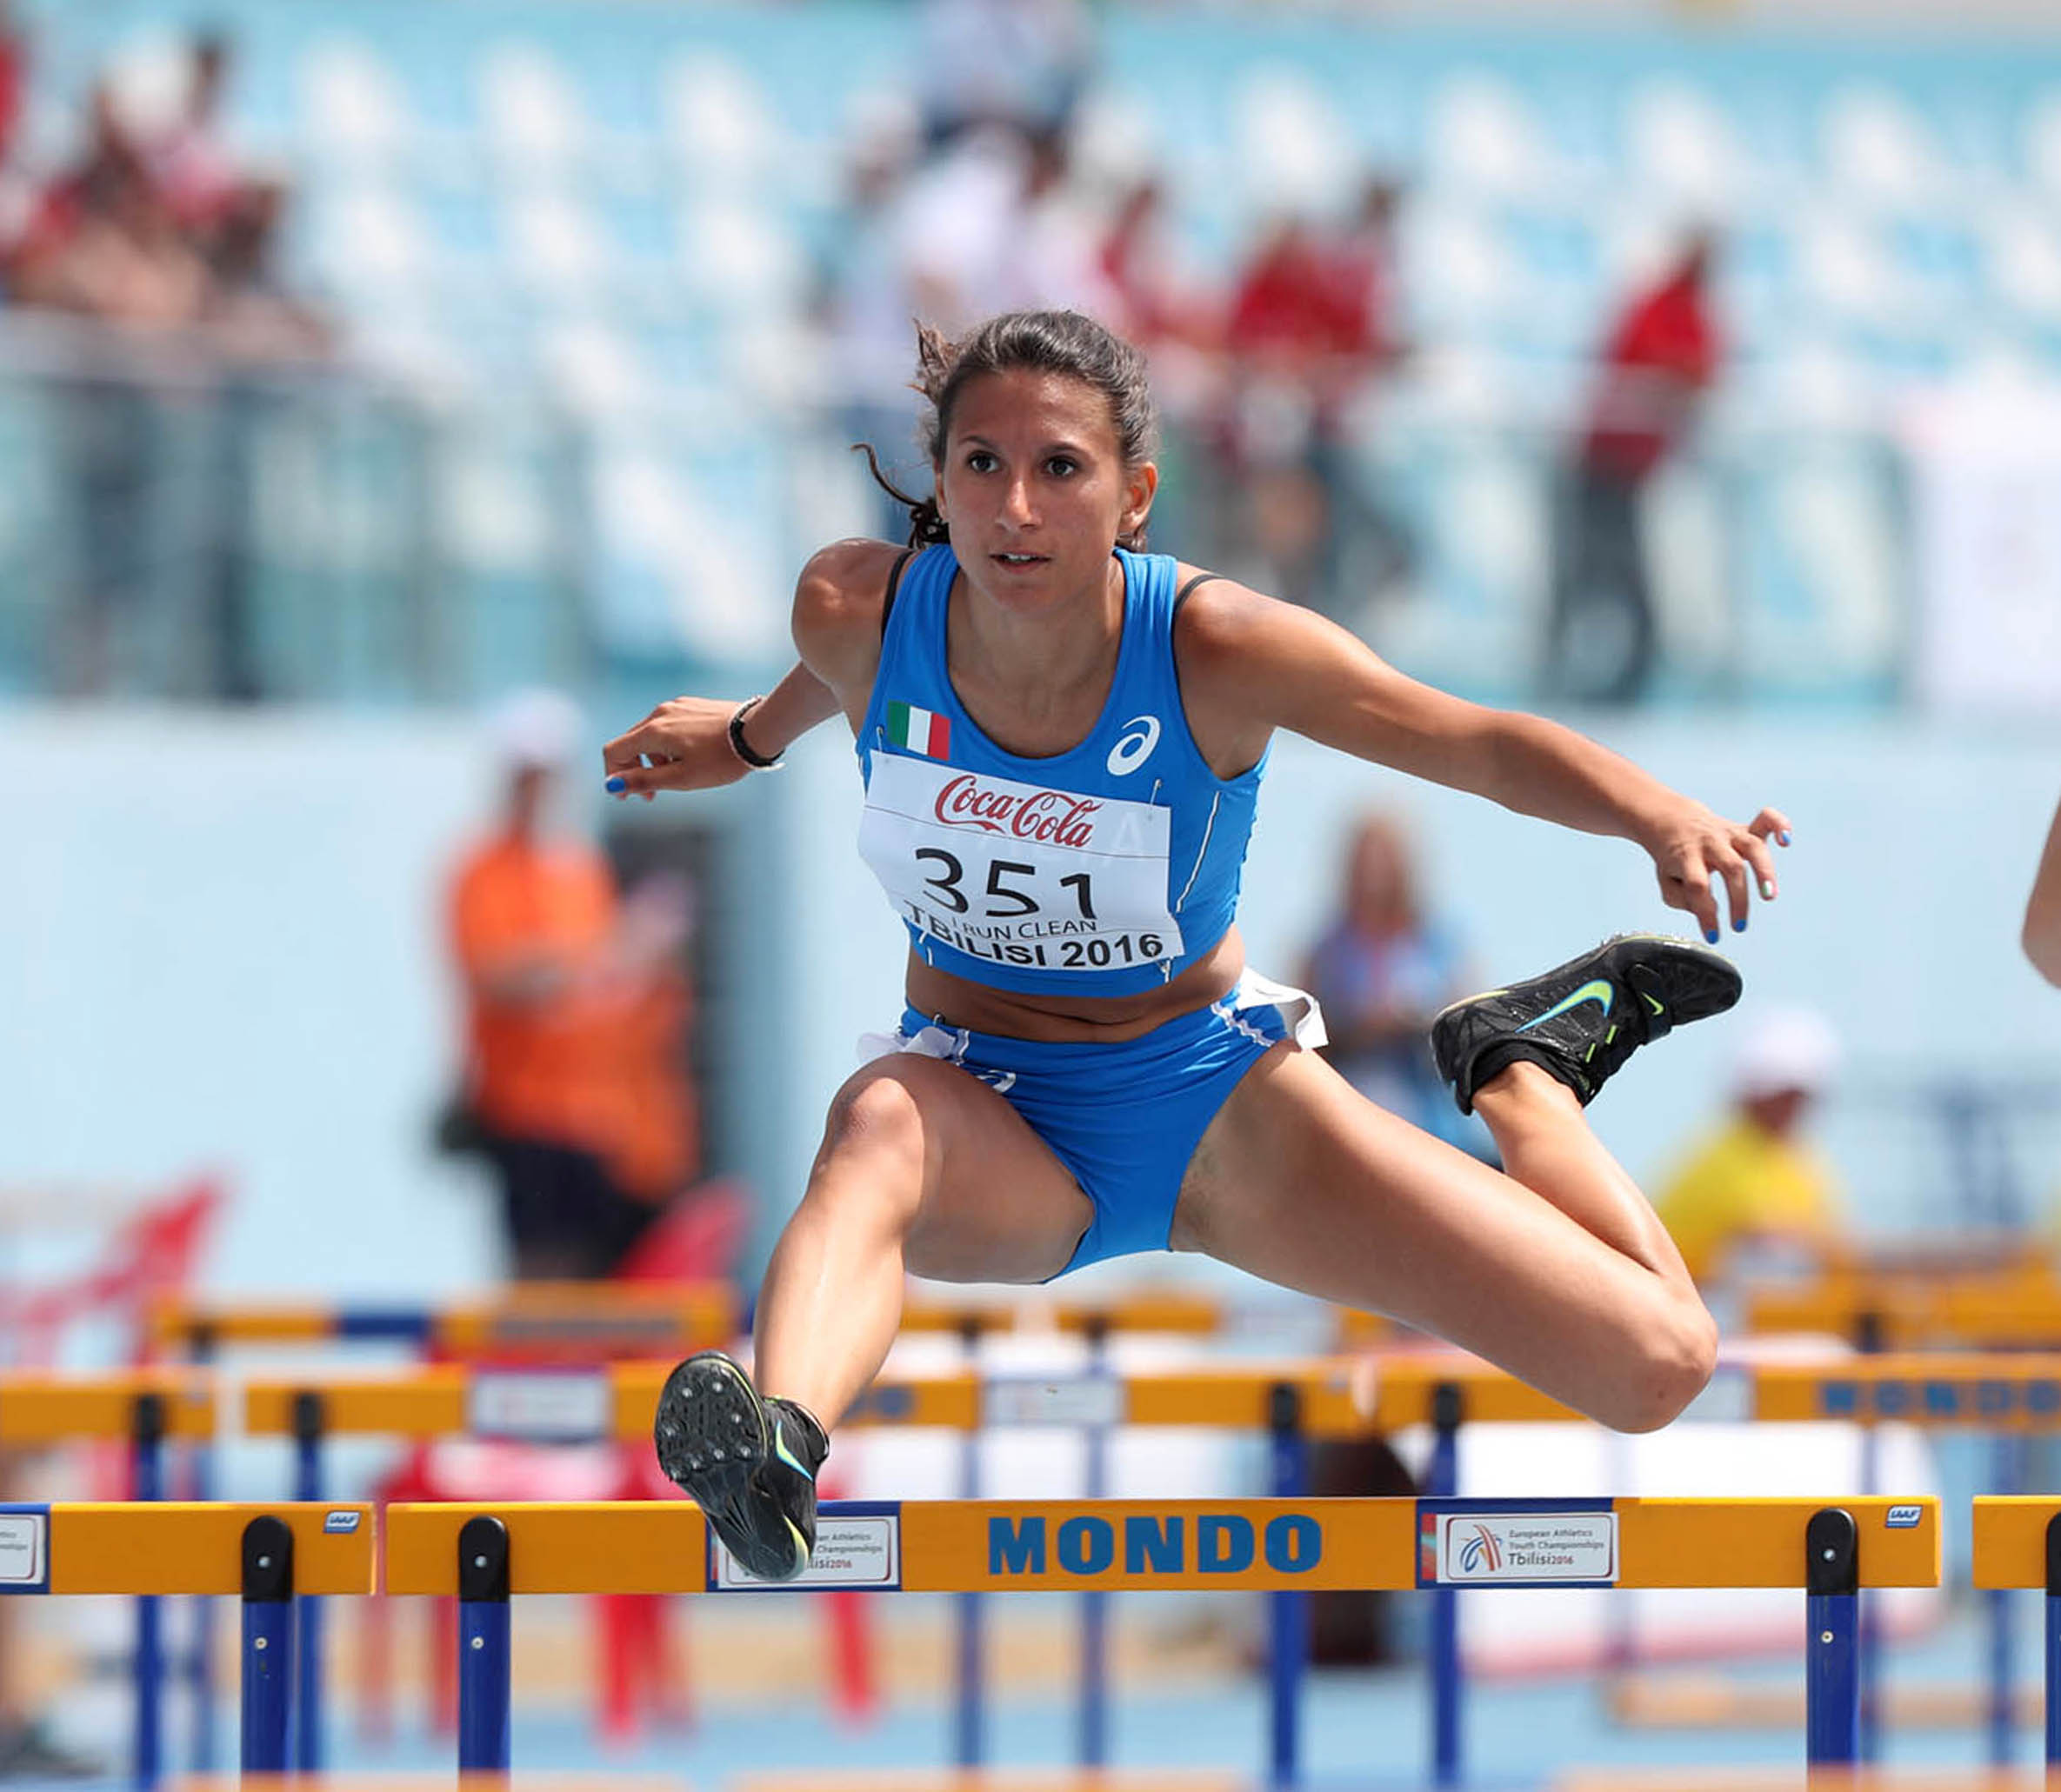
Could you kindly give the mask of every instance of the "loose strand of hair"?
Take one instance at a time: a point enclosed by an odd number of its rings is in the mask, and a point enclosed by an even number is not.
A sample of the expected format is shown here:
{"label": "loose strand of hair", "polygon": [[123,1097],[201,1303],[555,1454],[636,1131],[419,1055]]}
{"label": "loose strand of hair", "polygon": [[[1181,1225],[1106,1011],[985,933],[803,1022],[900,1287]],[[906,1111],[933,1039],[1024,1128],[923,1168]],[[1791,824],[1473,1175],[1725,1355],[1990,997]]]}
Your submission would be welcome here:
{"label": "loose strand of hair", "polygon": [[910,512],[909,548],[918,548],[948,542],[950,532],[940,514],[934,497],[920,499],[901,490],[884,471],[871,444],[865,442],[851,444],[852,450],[865,455],[872,478],[893,501],[907,508]]}

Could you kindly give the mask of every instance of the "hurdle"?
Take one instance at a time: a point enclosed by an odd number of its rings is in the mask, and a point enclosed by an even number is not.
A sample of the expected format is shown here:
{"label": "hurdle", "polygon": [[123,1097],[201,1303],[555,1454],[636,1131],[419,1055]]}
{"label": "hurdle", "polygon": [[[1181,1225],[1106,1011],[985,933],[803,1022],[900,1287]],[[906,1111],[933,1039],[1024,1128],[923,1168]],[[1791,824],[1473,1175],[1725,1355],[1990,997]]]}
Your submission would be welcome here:
{"label": "hurdle", "polygon": [[[730,1343],[744,1329],[745,1305],[727,1283],[537,1282],[487,1299],[451,1303],[322,1303],[169,1297],[152,1304],[147,1328],[155,1349],[206,1362],[225,1346],[392,1342],[410,1343],[450,1359],[507,1358],[564,1354],[594,1359],[672,1356]],[[1129,1332],[1214,1337],[1233,1333],[1265,1316],[1264,1309],[1201,1293],[1158,1289],[1113,1299],[1000,1303],[923,1295],[907,1300],[898,1329],[911,1334],[952,1334],[965,1339],[1027,1331],[1049,1331],[1098,1341]],[[1332,1309],[1337,1337],[1344,1344],[1391,1341],[1398,1329],[1382,1316]]]}
{"label": "hurdle", "polygon": [[[0,1594],[37,1595],[126,1595],[150,1601],[170,1595],[237,1595],[243,1604],[241,1761],[250,1772],[283,1772],[291,1716],[291,1609],[303,1594],[367,1594],[373,1584],[375,1541],[372,1509],[364,1505],[249,1504],[131,1502],[0,1504]],[[151,1707],[147,1722],[139,1708],[132,1766],[135,1784],[154,1788],[163,1775],[153,1689],[138,1677],[138,1704]]]}
{"label": "hurdle", "polygon": [[[535,1443],[612,1442],[647,1444],[666,1367],[645,1362],[587,1365],[439,1365],[403,1376],[330,1376],[253,1380],[244,1386],[242,1425],[247,1435],[290,1436],[296,1450],[296,1497],[323,1496],[323,1442],[335,1435],[382,1435],[417,1441],[458,1435]],[[1361,1432],[1347,1372],[1333,1364],[1117,1376],[1092,1369],[1084,1376],[982,1377],[970,1371],[934,1378],[878,1382],[844,1422],[851,1426],[910,1425],[963,1430],[970,1442],[962,1460],[962,1492],[971,1483],[973,1437],[984,1425],[1090,1425],[1092,1437],[1116,1423],[1203,1425],[1268,1431],[1276,1494],[1297,1496],[1304,1489],[1305,1438]],[[953,1727],[955,1753],[964,1766],[976,1765],[984,1752],[984,1626],[976,1593],[959,1607]],[[1288,1590],[1275,1602],[1271,1652],[1277,1759],[1291,1762],[1297,1745],[1293,1715],[1306,1656],[1306,1610]],[[1107,1748],[1106,1659],[1098,1618],[1104,1591],[1087,1589],[1079,1701],[1081,1750],[1092,1766]],[[303,1602],[303,1709],[319,1711],[319,1607]],[[300,1732],[303,1767],[319,1762],[318,1729],[312,1722]]]}
{"label": "hurdle", "polygon": [[453,1360],[599,1360],[613,1357],[674,1357],[732,1342],[743,1323],[744,1306],[735,1290],[724,1283],[628,1284],[530,1283],[497,1298],[449,1303],[350,1303],[336,1305],[252,1301],[168,1299],[152,1306],[149,1332],[157,1348],[198,1362],[213,1362],[225,1347],[399,1342]]}
{"label": "hurdle", "polygon": [[2061,1768],[2061,1500],[2032,1496],[1987,1496],[1976,1499],[1973,1510],[1973,1577],[1975,1585],[2004,1596],[2008,1589],[2035,1588],[2044,1591],[2043,1627],[2044,1661],[2044,1757],[2051,1776]]}
{"label": "hurdle", "polygon": [[[1433,1424],[1436,1440],[1430,1494],[1457,1491],[1457,1435],[1464,1417],[1489,1421],[1577,1419],[1571,1410],[1472,1357],[1428,1352],[1397,1356],[1371,1371],[1365,1360],[1325,1359],[1117,1375],[1097,1360],[1078,1373],[882,1377],[865,1392],[839,1427],[908,1426],[964,1432],[960,1496],[975,1496],[973,1439],[984,1428],[1084,1426],[1092,1442],[1116,1426],[1182,1426],[1263,1432],[1269,1439],[1270,1491],[1291,1498],[1306,1492],[1308,1442]],[[646,1442],[667,1368],[660,1363],[438,1365],[401,1376],[355,1375],[254,1379],[244,1386],[242,1425],[247,1435],[291,1436],[296,1446],[296,1498],[323,1497],[322,1444],[330,1435],[382,1435],[419,1440],[457,1435],[525,1442]],[[1269,1665],[1275,1771],[1292,1775],[1299,1746],[1296,1714],[1307,1662],[1307,1607],[1286,1587],[1270,1604]],[[984,1756],[984,1620],[976,1589],[959,1606],[953,1723],[955,1759],[970,1768]],[[1107,1754],[1107,1675],[1103,1587],[1084,1588],[1077,1750],[1084,1768],[1099,1765]],[[1436,1591],[1433,1717],[1439,1757],[1457,1777],[1462,1682],[1452,1589]],[[303,1709],[318,1711],[319,1607],[303,1604]],[[1091,1447],[1090,1498],[1104,1491]],[[317,1747],[313,1724],[301,1733],[303,1750]]]}
{"label": "hurdle", "polygon": [[699,1510],[683,1502],[396,1505],[387,1514],[387,1588],[396,1594],[455,1595],[459,1600],[460,1772],[505,1773],[510,1769],[510,1602],[519,1594],[642,1591],[730,1595],[833,1585],[882,1592],[1004,1592],[1062,1589],[1371,1590],[1437,1587],[1791,1587],[1806,1593],[1807,1757],[1815,1766],[1852,1763],[1858,1743],[1859,1684],[1854,1670],[1856,1606],[1862,1586],[1936,1586],[1940,1570],[1937,1500],[1464,1500],[1411,1499],[1038,1502],[828,1502],[823,1511],[816,1560],[796,1583],[757,1583],[710,1542]]}
{"label": "hurdle", "polygon": [[[168,1442],[203,1447],[215,1436],[217,1407],[209,1382],[189,1372],[144,1369],[87,1376],[9,1371],[0,1374],[0,1445],[32,1449],[86,1442],[123,1442],[130,1451],[131,1489],[138,1502],[161,1502],[166,1489],[165,1450]],[[162,1612],[155,1591],[146,1589],[137,1593],[131,1671],[134,1693],[132,1755],[139,1782],[152,1781],[162,1769],[164,1652]],[[192,1675],[197,1709],[204,1713],[208,1706],[208,1614],[204,1604],[197,1608]]]}
{"label": "hurdle", "polygon": [[2061,1347],[2061,1276],[2043,1258],[1980,1270],[1929,1275],[1915,1270],[1836,1270],[1803,1283],[1766,1283],[1749,1289],[1743,1314],[1744,1329],[1751,1334],[1824,1333],[1848,1340],[1864,1351],[1943,1347],[2009,1349]]}

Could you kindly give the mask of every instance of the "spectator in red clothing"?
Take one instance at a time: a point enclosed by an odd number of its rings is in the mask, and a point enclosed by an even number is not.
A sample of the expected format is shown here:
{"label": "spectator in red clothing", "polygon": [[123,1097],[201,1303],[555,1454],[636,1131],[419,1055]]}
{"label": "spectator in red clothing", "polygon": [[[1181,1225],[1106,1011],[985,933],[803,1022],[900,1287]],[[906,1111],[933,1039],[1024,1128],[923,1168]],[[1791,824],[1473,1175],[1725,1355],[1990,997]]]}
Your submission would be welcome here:
{"label": "spectator in red clothing", "polygon": [[1547,677],[1557,696],[1613,704],[1635,702],[1646,686],[1654,654],[1655,627],[1638,516],[1645,481],[1683,440],[1718,372],[1722,350],[1710,310],[1708,283],[1716,245],[1708,232],[1697,231],[1658,283],[1632,297],[1606,341],[1589,419],[1568,478],[1549,628]]}
{"label": "spectator in red clothing", "polygon": [[217,236],[229,221],[244,186],[244,176],[229,143],[221,115],[234,56],[228,38],[212,32],[197,36],[189,45],[188,89],[178,121],[163,138],[150,147],[150,176],[183,229],[203,251],[212,248]]}
{"label": "spectator in red clothing", "polygon": [[1228,556],[1235,564],[1240,551],[1260,563],[1253,570],[1284,596],[1337,615],[1389,583],[1410,563],[1404,536],[1369,493],[1350,421],[1355,401],[1401,353],[1391,325],[1391,260],[1392,223],[1400,193],[1391,182],[1369,181],[1361,204],[1341,231],[1324,231],[1292,217],[1275,222],[1237,282],[1228,308],[1224,342],[1231,364],[1224,444],[1244,538]]}
{"label": "spectator in red clothing", "polygon": [[0,167],[11,161],[25,103],[28,68],[28,45],[10,0],[0,0]]}
{"label": "spectator in red clothing", "polygon": [[1395,318],[1395,230],[1403,190],[1387,176],[1373,176],[1364,183],[1356,209],[1335,239],[1324,245],[1322,259],[1323,300],[1330,313],[1335,350],[1356,373],[1389,369],[1406,355]]}

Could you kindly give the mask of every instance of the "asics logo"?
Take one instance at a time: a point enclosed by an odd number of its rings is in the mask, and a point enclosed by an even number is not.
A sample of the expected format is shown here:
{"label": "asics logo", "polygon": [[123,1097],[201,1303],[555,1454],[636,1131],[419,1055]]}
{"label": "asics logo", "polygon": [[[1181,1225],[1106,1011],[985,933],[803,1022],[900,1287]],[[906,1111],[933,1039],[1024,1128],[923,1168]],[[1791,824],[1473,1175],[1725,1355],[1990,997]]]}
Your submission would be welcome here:
{"label": "asics logo", "polygon": [[1595,1002],[1606,1016],[1614,998],[1614,986],[1606,980],[1595,980],[1584,985],[1543,1013],[1517,1029],[1520,1032],[1533,1029],[1588,1002]]}
{"label": "asics logo", "polygon": [[1155,749],[1161,735],[1161,723],[1156,716],[1144,715],[1125,723],[1124,734],[1111,749],[1106,763],[1108,771],[1114,776],[1124,776],[1136,769],[1148,759]]}

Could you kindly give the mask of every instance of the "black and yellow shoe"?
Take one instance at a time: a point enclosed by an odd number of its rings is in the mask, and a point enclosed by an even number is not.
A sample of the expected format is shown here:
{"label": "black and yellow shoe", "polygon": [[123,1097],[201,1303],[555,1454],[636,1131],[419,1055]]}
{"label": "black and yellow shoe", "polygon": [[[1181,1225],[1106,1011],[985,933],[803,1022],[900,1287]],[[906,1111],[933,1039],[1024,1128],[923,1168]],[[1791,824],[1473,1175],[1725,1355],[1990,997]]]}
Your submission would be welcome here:
{"label": "black and yellow shoe", "polygon": [[797,1402],[761,1396],[742,1369],[723,1352],[696,1353],[674,1369],[660,1393],[654,1424],[654,1439],[661,1470],[695,1500],[718,1538],[748,1574],[770,1582],[793,1579],[807,1566],[815,1540],[817,1512],[816,1476],[828,1452],[827,1436],[817,1420]]}
{"label": "black and yellow shoe", "polygon": [[1675,1026],[1724,1012],[1737,1003],[1743,986],[1738,971],[1723,955],[1690,941],[1662,935],[1616,936],[1595,949],[1537,978],[1453,1003],[1436,1016],[1430,1032],[1434,1063],[1464,1113],[1472,1113],[1474,1094],[1490,1079],[1518,1058],[1536,1062],[1571,1089],[1584,1106],[1637,1047],[1663,1036]]}

